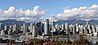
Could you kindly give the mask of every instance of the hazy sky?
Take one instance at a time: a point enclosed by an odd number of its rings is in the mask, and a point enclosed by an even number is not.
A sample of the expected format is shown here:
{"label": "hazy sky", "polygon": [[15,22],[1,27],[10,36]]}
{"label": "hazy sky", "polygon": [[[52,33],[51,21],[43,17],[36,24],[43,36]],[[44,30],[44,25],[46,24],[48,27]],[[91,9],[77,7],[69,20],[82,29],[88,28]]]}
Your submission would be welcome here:
{"label": "hazy sky", "polygon": [[[37,20],[38,21],[43,19],[48,18],[51,20],[55,20],[68,19],[72,18],[73,19],[89,19],[98,18],[98,13],[96,13],[98,10],[98,0],[0,0],[0,15],[1,19],[0,20],[10,19],[14,19],[24,21],[36,21]],[[86,16],[88,17],[85,17]]]}

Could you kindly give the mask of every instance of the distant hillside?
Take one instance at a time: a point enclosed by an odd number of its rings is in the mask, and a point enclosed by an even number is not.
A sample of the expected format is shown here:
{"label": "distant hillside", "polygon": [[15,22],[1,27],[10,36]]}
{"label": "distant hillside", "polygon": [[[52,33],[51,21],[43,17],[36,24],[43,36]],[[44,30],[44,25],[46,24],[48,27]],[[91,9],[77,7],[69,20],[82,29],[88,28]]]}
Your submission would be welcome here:
{"label": "distant hillside", "polygon": [[14,24],[21,25],[25,22],[21,21],[19,21],[12,19],[7,19],[9,20],[4,20],[0,21],[0,23],[2,23],[4,25],[13,25]]}
{"label": "distant hillside", "polygon": [[[82,23],[83,25],[87,23],[86,22],[85,20],[77,20],[73,19],[75,20],[59,20],[54,23],[58,24],[62,24],[67,23],[71,24]],[[14,23],[18,25],[21,25],[26,22],[22,21],[18,21],[14,19],[7,19],[9,20],[4,20],[0,21],[0,23],[2,23],[4,25],[13,25]],[[98,20],[91,20],[89,21],[92,26],[95,22],[98,26]],[[31,22],[30,22],[28,23],[26,24],[29,25],[30,25]]]}
{"label": "distant hillside", "polygon": [[[57,24],[65,24],[63,23],[73,24],[80,23],[78,24],[82,23],[84,26],[86,23],[86,21],[84,20],[61,20],[54,22]],[[92,26],[95,22],[98,26],[98,20],[91,20],[89,21]]]}

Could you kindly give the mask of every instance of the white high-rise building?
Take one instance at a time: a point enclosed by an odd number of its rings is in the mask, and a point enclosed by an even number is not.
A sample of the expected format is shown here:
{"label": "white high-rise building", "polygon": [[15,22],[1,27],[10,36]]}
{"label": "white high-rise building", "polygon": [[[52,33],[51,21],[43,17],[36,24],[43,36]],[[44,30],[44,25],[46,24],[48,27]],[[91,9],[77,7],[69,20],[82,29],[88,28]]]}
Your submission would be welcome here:
{"label": "white high-rise building", "polygon": [[87,34],[87,27],[85,26],[83,27],[84,31],[84,34]]}
{"label": "white high-rise building", "polygon": [[98,25],[96,25],[96,32],[98,32]]}
{"label": "white high-rise building", "polygon": [[79,30],[80,34],[83,34],[83,25],[79,25],[80,32]]}
{"label": "white high-rise building", "polygon": [[2,23],[0,23],[0,30],[2,27]]}
{"label": "white high-rise building", "polygon": [[7,26],[4,26],[4,30],[7,30]]}
{"label": "white high-rise building", "polygon": [[12,30],[10,28],[8,31],[8,35],[12,33]]}
{"label": "white high-rise building", "polygon": [[97,32],[96,29],[96,22],[94,25],[94,31]]}
{"label": "white high-rise building", "polygon": [[61,30],[64,30],[65,29],[65,25],[63,23],[61,26]]}
{"label": "white high-rise building", "polygon": [[33,24],[31,23],[29,27],[30,32],[33,32],[33,29],[32,31],[33,27]]}
{"label": "white high-rise building", "polygon": [[23,33],[26,33],[27,31],[27,27],[25,23],[23,23]]}
{"label": "white high-rise building", "polygon": [[74,25],[70,24],[72,25],[69,25],[70,32],[73,32],[73,27],[72,26]]}
{"label": "white high-rise building", "polygon": [[46,35],[50,35],[49,26],[49,19],[46,19],[44,25],[44,34]]}
{"label": "white high-rise building", "polygon": [[3,29],[1,32],[1,35],[5,35],[5,31]]}
{"label": "white high-rise building", "polygon": [[53,28],[54,33],[56,30],[56,28]]}
{"label": "white high-rise building", "polygon": [[16,28],[16,24],[14,24],[13,27],[13,32],[17,31]]}
{"label": "white high-rise building", "polygon": [[37,36],[38,30],[37,31],[35,26],[31,26],[33,27],[32,31],[32,35],[35,36]]}
{"label": "white high-rise building", "polygon": [[91,33],[91,26],[89,22],[86,22],[87,30],[88,33]]}
{"label": "white high-rise building", "polygon": [[69,27],[68,23],[65,23],[65,26],[66,34],[69,34]]}
{"label": "white high-rise building", "polygon": [[55,27],[57,30],[60,30],[60,28],[58,24],[56,24]]}
{"label": "white high-rise building", "polygon": [[92,30],[94,34],[95,32],[94,25],[92,25]]}
{"label": "white high-rise building", "polygon": [[76,32],[79,32],[79,27],[77,23],[76,24]]}
{"label": "white high-rise building", "polygon": [[76,32],[75,27],[75,25],[72,25],[73,34],[77,33]]}
{"label": "white high-rise building", "polygon": [[90,24],[88,26],[89,33],[91,33]]}
{"label": "white high-rise building", "polygon": [[[29,27],[29,29],[33,36],[42,35],[39,33],[42,33],[42,29],[40,28],[42,28],[40,24],[39,26],[38,23],[34,23],[34,26],[33,23],[31,23]],[[39,27],[37,27],[38,24]]]}

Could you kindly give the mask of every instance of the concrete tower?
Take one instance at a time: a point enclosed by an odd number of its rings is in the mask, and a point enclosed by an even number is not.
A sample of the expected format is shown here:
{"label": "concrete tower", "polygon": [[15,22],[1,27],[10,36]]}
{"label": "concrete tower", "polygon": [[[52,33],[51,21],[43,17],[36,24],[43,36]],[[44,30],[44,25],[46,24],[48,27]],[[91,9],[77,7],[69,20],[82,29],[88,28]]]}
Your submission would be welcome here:
{"label": "concrete tower", "polygon": [[44,25],[44,34],[46,35],[50,35],[49,26],[49,19],[46,19]]}

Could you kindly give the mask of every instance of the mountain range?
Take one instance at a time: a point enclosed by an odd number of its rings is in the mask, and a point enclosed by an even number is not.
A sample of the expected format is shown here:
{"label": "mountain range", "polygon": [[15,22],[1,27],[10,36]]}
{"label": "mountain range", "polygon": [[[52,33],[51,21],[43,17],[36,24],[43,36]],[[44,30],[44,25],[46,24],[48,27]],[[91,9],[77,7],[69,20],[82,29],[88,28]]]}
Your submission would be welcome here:
{"label": "mountain range", "polygon": [[[74,24],[79,23],[80,25],[80,23],[84,25],[85,25],[87,21],[83,20],[77,20],[73,19],[75,20],[59,20],[54,23],[57,24],[65,24],[63,23]],[[22,25],[22,24],[27,22],[23,21],[18,21],[14,19],[9,19],[7,20],[0,20],[0,24],[1,23],[4,25],[14,25],[12,24]],[[98,24],[98,20],[89,20],[89,23],[92,25],[96,24],[94,23]],[[31,22],[26,23],[29,25]]]}

